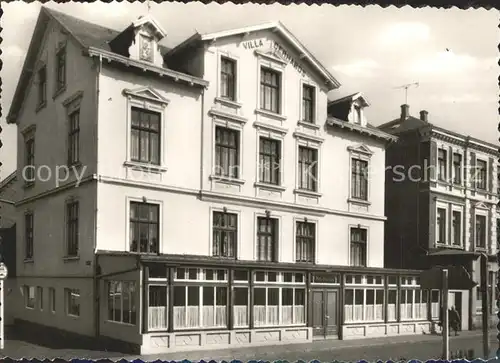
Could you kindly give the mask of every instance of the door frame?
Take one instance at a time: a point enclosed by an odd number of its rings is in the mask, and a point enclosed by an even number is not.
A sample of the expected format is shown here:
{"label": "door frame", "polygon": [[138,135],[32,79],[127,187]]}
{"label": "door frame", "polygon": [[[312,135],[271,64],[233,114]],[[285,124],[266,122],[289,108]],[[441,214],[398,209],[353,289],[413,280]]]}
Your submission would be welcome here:
{"label": "door frame", "polygon": [[[339,338],[341,329],[340,318],[340,297],[341,289],[337,287],[315,287],[311,289],[309,305],[312,309],[311,314],[311,321],[310,325],[313,330],[313,338],[320,339],[334,339]],[[328,292],[336,292],[336,304],[335,319],[336,317],[335,331],[331,334],[327,334],[328,330],[327,328],[328,326],[326,321],[327,317],[326,313],[328,304],[327,303],[327,296]],[[322,315],[322,333],[315,335],[315,331],[317,331],[314,326],[315,315],[314,302],[314,294],[318,292],[322,293],[322,307],[321,311]]]}

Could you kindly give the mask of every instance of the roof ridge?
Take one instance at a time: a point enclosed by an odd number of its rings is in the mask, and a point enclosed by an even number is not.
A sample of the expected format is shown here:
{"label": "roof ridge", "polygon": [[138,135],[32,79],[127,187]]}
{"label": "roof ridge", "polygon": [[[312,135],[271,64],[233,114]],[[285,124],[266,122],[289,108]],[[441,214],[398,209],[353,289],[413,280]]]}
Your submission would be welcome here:
{"label": "roof ridge", "polygon": [[[101,24],[89,21],[80,17],[76,17],[65,12],[60,11],[46,6],[42,6],[42,10],[43,9],[49,13],[50,15],[54,15],[54,13],[58,15],[66,16],[66,17],[90,24],[94,26],[99,27],[105,30],[108,30],[116,32],[120,32],[120,30],[101,25]],[[55,19],[58,20],[59,22],[59,19]]]}

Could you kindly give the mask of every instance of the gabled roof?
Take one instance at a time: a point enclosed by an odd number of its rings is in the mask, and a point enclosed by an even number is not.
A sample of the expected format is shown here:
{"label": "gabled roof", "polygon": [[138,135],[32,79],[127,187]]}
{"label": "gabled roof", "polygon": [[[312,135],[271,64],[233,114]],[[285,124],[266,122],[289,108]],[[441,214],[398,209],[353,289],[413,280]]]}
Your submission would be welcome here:
{"label": "gabled roof", "polygon": [[369,103],[365,99],[360,92],[358,92],[343,97],[335,100],[329,101],[327,105],[327,109],[328,115],[340,120],[347,121],[350,111],[351,113],[352,103],[357,100],[361,100],[363,107],[369,106]]}
{"label": "gabled roof", "polygon": [[[40,47],[42,46],[43,38],[50,21],[53,20],[60,25],[83,50],[94,49],[93,55],[100,51],[104,54],[108,54],[112,51],[108,43],[122,33],[112,29],[88,22],[83,20],[49,8],[42,6],[26,56],[7,118],[7,123],[15,123],[19,111],[22,106],[34,69],[37,55]],[[206,81],[189,76],[189,81],[193,81],[197,84],[199,83],[205,86]],[[160,45],[162,53],[168,52],[169,48]],[[169,70],[165,69],[164,75],[171,76]],[[113,60],[118,61],[122,61],[121,57]],[[175,76],[179,78],[177,72]]]}
{"label": "gabled roof", "polygon": [[343,97],[338,99],[333,100],[328,102],[328,105],[342,103],[347,102],[351,103],[355,101],[356,100],[360,99],[363,104],[364,108],[370,106],[369,102],[363,97],[361,92],[357,92]]}
{"label": "gabled roof", "polygon": [[180,50],[188,46],[191,46],[199,42],[213,41],[217,39],[242,34],[265,30],[269,30],[277,32],[282,36],[298,51],[301,56],[301,58],[307,60],[326,80],[330,90],[340,87],[340,83],[333,76],[307,49],[280,21],[276,22],[273,22],[250,26],[242,28],[233,29],[211,33],[204,34],[196,33],[169,51],[166,56],[171,56]]}
{"label": "gabled roof", "polygon": [[392,142],[397,140],[397,137],[385,132],[371,126],[362,126],[354,123],[350,123],[343,120],[340,120],[334,117],[329,116],[327,119],[327,125],[338,128],[364,135],[387,142]]}
{"label": "gabled roof", "polygon": [[147,23],[151,24],[155,29],[157,31],[157,35],[159,39],[160,39],[164,38],[167,34],[166,32],[156,20],[152,16],[148,14],[149,15],[139,17],[136,21],[133,22],[133,26],[136,28],[141,26]]}
{"label": "gabled roof", "polygon": [[15,171],[3,179],[0,179],[0,192],[5,188],[7,187],[13,182],[17,180],[16,171]]}

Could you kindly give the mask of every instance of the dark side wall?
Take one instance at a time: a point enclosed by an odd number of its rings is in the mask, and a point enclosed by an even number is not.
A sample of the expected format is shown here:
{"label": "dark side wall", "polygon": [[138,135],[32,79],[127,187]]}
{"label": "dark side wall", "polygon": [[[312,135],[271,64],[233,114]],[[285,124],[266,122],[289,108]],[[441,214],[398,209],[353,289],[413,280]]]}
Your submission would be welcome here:
{"label": "dark side wall", "polygon": [[0,240],[1,238],[0,247],[0,251],[3,261],[6,265],[8,270],[8,277],[15,277],[16,273],[16,226],[15,224],[7,228],[0,228]]}

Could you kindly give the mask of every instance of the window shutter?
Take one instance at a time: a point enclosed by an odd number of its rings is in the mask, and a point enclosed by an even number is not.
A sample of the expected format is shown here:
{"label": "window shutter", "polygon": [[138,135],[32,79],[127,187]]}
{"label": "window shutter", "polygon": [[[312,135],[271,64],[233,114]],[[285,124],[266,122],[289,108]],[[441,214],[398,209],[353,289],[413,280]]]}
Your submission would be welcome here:
{"label": "window shutter", "polygon": [[488,190],[489,192],[493,192],[493,182],[494,178],[493,173],[493,169],[494,159],[490,157],[488,161]]}
{"label": "window shutter", "polygon": [[430,144],[430,165],[428,166],[430,169],[430,180],[432,181],[436,181],[436,177],[437,159],[437,144],[435,141],[431,141]]}
{"label": "window shutter", "polygon": [[476,169],[475,171],[476,163],[476,156],[475,152],[470,152],[471,159],[469,177],[470,175],[469,187],[473,189],[475,189],[475,181]]}

